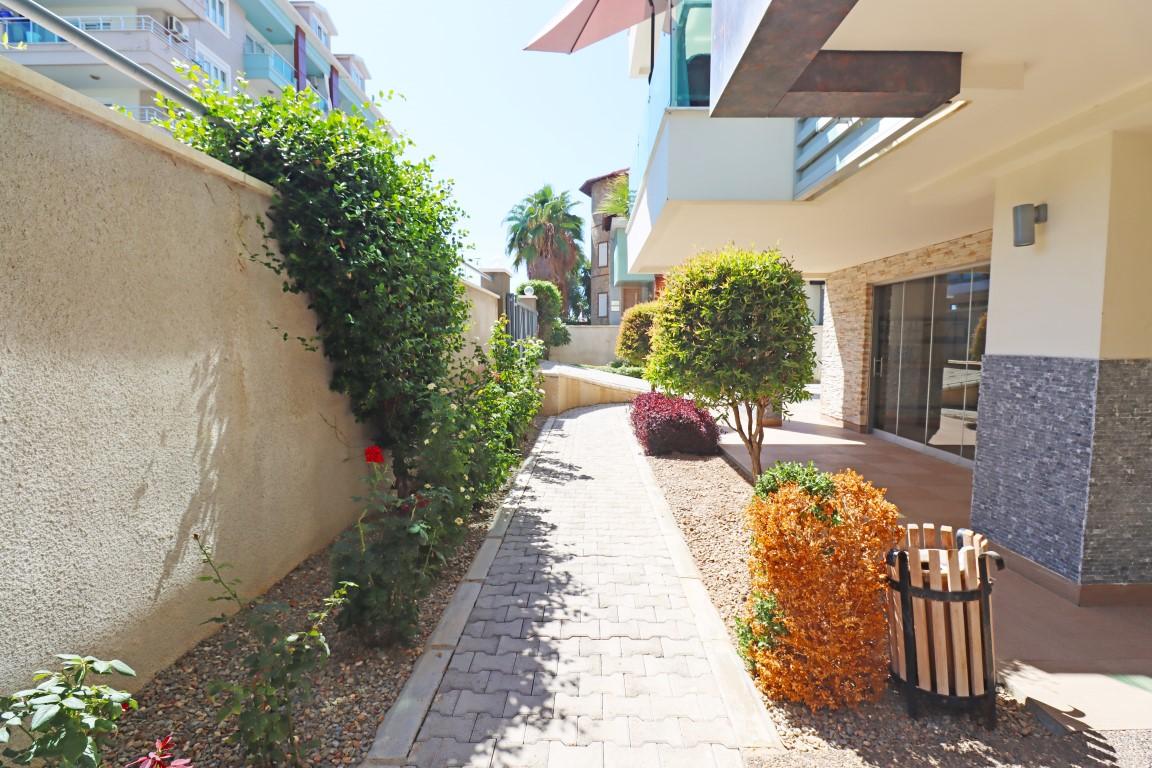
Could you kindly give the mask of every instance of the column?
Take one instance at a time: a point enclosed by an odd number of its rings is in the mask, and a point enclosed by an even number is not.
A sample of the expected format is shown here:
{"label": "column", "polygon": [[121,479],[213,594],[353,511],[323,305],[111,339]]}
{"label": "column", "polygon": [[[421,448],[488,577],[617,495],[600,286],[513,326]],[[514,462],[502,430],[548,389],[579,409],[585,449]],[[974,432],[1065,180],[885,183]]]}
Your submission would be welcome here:
{"label": "column", "polygon": [[[1152,283],[1152,137],[1115,132],[1001,176],[996,186],[987,346],[984,358],[973,496],[973,525],[1037,566],[1032,574],[1078,603],[1152,601],[1152,301],[1147,292]],[[1048,203],[1049,222],[1038,225],[1035,246],[1013,246],[1012,207],[1024,203]]]}

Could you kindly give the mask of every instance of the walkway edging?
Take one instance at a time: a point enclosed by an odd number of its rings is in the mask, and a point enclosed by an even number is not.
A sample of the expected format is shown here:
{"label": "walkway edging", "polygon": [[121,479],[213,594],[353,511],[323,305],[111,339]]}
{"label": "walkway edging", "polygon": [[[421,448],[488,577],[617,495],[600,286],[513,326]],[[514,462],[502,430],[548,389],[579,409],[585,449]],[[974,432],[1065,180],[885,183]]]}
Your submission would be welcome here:
{"label": "walkway edging", "polygon": [[706,656],[719,686],[722,700],[738,739],[742,753],[783,750],[783,745],[759,693],[734,649],[723,620],[708,594],[687,544],[663,493],[658,485],[639,444],[633,436],[638,479],[649,497],[673,561],[675,569],[701,634]]}
{"label": "walkway edging", "polygon": [[426,644],[425,650],[414,666],[409,678],[379,727],[372,747],[360,766],[366,768],[377,766],[399,766],[407,764],[409,754],[432,703],[452,656],[453,651],[461,637],[485,579],[507,531],[518,502],[524,496],[546,435],[552,430],[556,418],[552,415],[543,425],[532,449],[522,464],[508,495],[493,519],[485,540]]}

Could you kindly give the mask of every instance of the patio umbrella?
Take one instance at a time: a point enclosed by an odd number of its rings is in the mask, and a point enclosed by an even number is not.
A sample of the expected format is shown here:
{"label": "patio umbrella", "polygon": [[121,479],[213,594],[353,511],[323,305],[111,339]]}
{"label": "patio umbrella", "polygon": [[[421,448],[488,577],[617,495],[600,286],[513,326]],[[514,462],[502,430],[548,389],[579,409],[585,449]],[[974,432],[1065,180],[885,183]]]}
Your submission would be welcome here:
{"label": "patio umbrella", "polygon": [[669,0],[573,0],[524,50],[569,54],[614,35],[655,16],[668,8]]}

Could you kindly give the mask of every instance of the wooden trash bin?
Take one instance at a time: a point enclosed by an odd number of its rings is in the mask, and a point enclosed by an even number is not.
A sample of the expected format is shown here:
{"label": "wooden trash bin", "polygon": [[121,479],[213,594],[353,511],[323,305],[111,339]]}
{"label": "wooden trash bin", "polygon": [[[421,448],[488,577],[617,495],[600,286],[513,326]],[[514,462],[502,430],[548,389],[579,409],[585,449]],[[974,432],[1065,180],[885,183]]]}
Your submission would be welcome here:
{"label": "wooden trash bin", "polygon": [[924,701],[970,710],[982,715],[990,728],[995,726],[997,676],[993,641],[990,596],[993,584],[990,562],[999,570],[1005,565],[999,554],[989,551],[986,537],[963,528],[954,532],[950,526],[902,525],[903,545],[890,551],[887,558],[889,581],[889,642],[891,675],[905,694],[909,716],[916,718]]}

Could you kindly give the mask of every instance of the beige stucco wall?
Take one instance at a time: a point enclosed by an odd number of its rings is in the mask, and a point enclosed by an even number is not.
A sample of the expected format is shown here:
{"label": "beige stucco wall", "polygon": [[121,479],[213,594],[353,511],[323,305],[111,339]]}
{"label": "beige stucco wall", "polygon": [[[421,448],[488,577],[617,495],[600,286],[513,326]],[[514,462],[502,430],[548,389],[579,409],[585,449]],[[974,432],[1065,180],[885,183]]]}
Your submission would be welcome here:
{"label": "beige stucco wall", "polygon": [[[1152,358],[1152,317],[1147,310],[1147,290],[1152,274],[1152,136],[1124,132],[1104,135],[1003,175],[996,182],[995,236],[992,247],[994,279],[991,286],[987,351],[992,354],[1114,359]],[[1037,226],[1034,246],[1013,247],[1012,206],[1023,203],[1048,203],[1049,221]]]}
{"label": "beige stucco wall", "polygon": [[571,336],[571,343],[550,349],[549,358],[556,362],[576,364],[607,365],[615,359],[615,347],[619,329],[619,325],[599,325],[577,326],[568,326]]}
{"label": "beige stucco wall", "polygon": [[0,568],[4,584],[0,624],[0,690],[9,690],[59,651],[121,657],[147,677],[210,631],[200,623],[215,612],[190,535],[200,532],[235,570],[244,594],[255,596],[333,538],[357,513],[350,496],[361,491],[363,432],[351,416],[345,399],[330,392],[325,358],[280,335],[311,337],[316,322],[301,297],[283,293],[279,278],[245,256],[262,244],[257,223],[270,201],[269,188],[181,147],[154,128],[143,127],[0,59],[0,130],[8,159],[0,184]]}
{"label": "beige stucco wall", "polygon": [[824,414],[851,427],[867,426],[868,382],[872,317],[872,286],[988,263],[990,258],[992,237],[990,230],[870,262],[830,274],[826,279],[826,285],[821,374],[821,405]]}
{"label": "beige stucco wall", "polygon": [[466,351],[470,352],[472,345],[477,344],[486,345],[490,339],[492,328],[501,315],[501,299],[497,294],[464,280],[465,295],[470,305],[470,312],[468,324],[465,330],[466,346]]}

